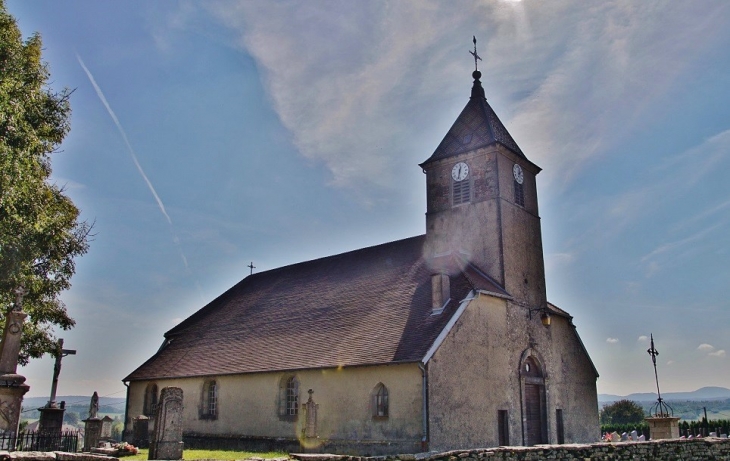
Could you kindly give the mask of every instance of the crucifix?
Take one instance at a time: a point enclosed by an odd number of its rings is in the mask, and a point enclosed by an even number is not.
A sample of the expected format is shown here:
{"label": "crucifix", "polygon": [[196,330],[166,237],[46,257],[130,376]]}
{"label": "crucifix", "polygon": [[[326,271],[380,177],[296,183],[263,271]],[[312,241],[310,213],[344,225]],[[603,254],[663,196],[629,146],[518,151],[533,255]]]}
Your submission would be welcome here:
{"label": "crucifix", "polygon": [[477,54],[476,43],[477,42],[475,36],[473,36],[474,50],[468,52],[472,55],[473,55],[475,63],[475,71],[477,71],[478,70],[477,61],[482,61],[481,57]]}
{"label": "crucifix", "polygon": [[67,356],[76,354],[76,350],[63,349],[63,339],[58,339],[57,353],[54,366],[54,371],[50,399],[47,405],[48,408],[54,407],[58,382],[58,378],[60,373],[61,368],[61,364],[62,358]]}
{"label": "crucifix", "polygon": [[247,266],[246,267],[250,268],[250,275],[252,275],[254,267],[255,268],[257,267],[255,266],[254,266],[252,262]]}

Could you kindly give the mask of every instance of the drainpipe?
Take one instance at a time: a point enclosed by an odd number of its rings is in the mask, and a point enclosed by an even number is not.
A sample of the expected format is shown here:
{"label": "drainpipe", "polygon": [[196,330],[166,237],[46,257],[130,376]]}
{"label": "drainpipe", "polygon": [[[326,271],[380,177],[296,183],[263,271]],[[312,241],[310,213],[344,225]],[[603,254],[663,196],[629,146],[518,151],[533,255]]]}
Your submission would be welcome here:
{"label": "drainpipe", "polygon": [[124,413],[124,423],[122,435],[122,441],[127,441],[126,439],[128,431],[127,428],[127,422],[129,410],[129,394],[130,392],[129,385],[130,384],[125,381],[123,381],[123,383],[127,389],[126,390],[125,415]]}
{"label": "drainpipe", "polygon": [[428,425],[428,400],[427,402],[428,395],[427,391],[428,387],[428,377],[426,368],[423,363],[418,363],[418,366],[422,374],[422,429],[423,435],[421,445],[422,452],[427,452],[429,448]]}

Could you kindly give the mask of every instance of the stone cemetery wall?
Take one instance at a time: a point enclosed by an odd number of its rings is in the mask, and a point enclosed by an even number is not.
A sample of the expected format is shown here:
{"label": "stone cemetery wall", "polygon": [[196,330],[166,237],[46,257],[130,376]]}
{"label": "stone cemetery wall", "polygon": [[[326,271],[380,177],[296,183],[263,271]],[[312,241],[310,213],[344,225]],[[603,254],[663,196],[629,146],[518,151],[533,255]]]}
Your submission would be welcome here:
{"label": "stone cemetery wall", "polygon": [[119,461],[118,458],[107,456],[96,455],[85,453],[51,452],[15,451],[16,452],[0,451],[0,461]]}
{"label": "stone cemetery wall", "polygon": [[508,447],[468,450],[459,450],[436,454],[403,455],[375,457],[305,454],[292,454],[291,457],[304,461],[487,461],[536,461],[540,460],[571,461],[640,461],[703,461],[707,460],[730,461],[730,439],[722,438],[703,438],[688,440],[662,440],[643,442],[629,442],[559,445],[544,445],[536,447]]}

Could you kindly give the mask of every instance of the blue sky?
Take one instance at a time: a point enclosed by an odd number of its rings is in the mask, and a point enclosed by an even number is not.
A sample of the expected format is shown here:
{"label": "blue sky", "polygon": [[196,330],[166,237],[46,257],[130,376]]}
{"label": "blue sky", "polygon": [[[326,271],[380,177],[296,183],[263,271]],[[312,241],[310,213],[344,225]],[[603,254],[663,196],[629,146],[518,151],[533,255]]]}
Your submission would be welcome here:
{"label": "blue sky", "polygon": [[[730,133],[730,3],[723,1],[550,1],[247,2],[6,0],[26,36],[41,32],[54,88],[72,87],[72,131],[53,160],[54,180],[64,185],[97,232],[88,254],[79,260],[73,288],[62,296],[78,326],[59,335],[79,354],[65,359],[58,393],[124,396],[121,379],[155,352],[166,331],[248,274],[251,260],[258,271],[420,234],[425,232],[425,178],[417,164],[429,157],[470,97],[472,36],[477,35],[484,87],[489,101],[529,159],[544,168],[538,179],[549,300],[570,312],[599,371],[598,392],[624,394],[655,389],[646,337],[655,334],[662,391],[683,391],[711,385],[730,387]],[[47,357],[23,368],[34,397],[49,394],[52,363]]]}

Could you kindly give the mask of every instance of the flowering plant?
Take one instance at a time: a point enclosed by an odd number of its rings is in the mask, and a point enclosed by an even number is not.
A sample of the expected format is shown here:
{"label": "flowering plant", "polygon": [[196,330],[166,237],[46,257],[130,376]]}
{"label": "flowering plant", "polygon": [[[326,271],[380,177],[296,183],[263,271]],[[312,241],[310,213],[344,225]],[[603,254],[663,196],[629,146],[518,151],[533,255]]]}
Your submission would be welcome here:
{"label": "flowering plant", "polygon": [[114,444],[113,447],[114,448],[120,451],[128,453],[133,455],[138,453],[138,448],[126,442],[119,442],[121,443]]}

